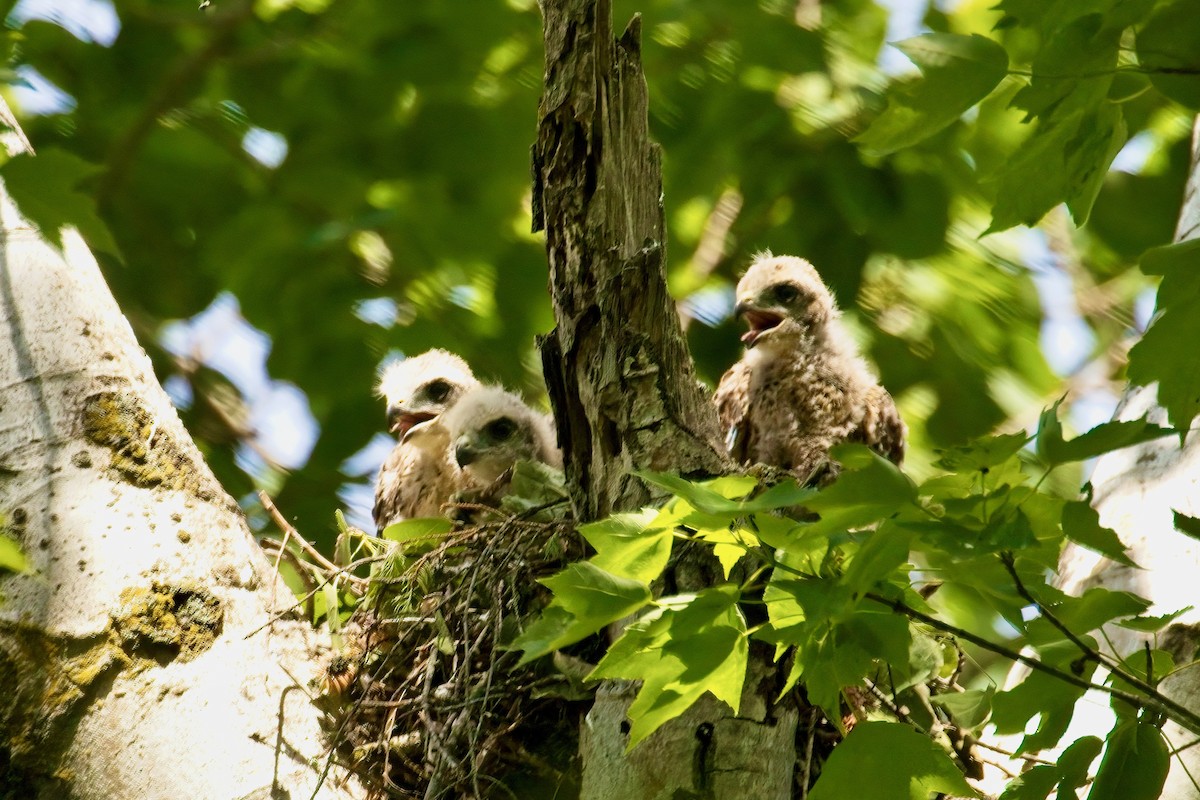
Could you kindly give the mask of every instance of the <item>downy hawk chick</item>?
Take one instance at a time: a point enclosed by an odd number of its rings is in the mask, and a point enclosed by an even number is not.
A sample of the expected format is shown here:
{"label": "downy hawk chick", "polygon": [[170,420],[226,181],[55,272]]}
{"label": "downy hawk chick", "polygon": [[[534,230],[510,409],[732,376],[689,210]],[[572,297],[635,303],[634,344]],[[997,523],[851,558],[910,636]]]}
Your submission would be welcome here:
{"label": "downy hawk chick", "polygon": [[736,287],[736,312],[747,320],[750,329],[741,337],[747,348],[741,360],[724,374],[714,397],[730,454],[742,464],[762,463],[791,471],[803,483],[826,483],[837,474],[837,466],[829,460],[830,448],[842,442],[861,442],[898,465],[903,461],[905,428],[890,395],[876,381],[841,322],[835,300],[813,266],[801,257],[773,256],[768,252],[757,256]]}
{"label": "downy hawk chick", "polygon": [[556,445],[551,423],[547,416],[527,406],[520,397],[497,386],[482,385],[471,390],[446,414],[445,425],[449,432],[452,451],[463,476],[463,487],[473,492],[484,502],[495,502],[507,492],[511,478],[511,468],[519,461],[536,461],[561,469],[561,455]]}
{"label": "downy hawk chick", "polygon": [[381,467],[376,486],[373,518],[379,530],[404,519],[437,515],[459,485],[460,475],[450,447],[449,435],[443,423],[443,415],[468,391],[479,385],[465,361],[456,355],[440,349],[434,349],[390,365],[382,374],[378,391],[386,399],[389,430],[397,435],[398,442]]}

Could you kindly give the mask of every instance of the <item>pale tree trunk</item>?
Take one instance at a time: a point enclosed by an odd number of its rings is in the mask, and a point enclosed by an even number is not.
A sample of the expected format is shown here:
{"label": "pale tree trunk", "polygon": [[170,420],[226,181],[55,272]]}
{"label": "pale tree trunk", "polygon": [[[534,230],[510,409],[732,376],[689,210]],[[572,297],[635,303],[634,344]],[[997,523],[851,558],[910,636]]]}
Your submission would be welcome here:
{"label": "pale tree trunk", "polygon": [[[1097,462],[1092,474],[1093,502],[1102,524],[1116,531],[1138,569],[1117,563],[1069,542],[1061,556],[1057,586],[1076,597],[1094,587],[1133,592],[1154,602],[1147,615],[1168,614],[1193,606],[1164,631],[1149,636],[1115,626],[1107,626],[1103,652],[1122,659],[1134,654],[1146,643],[1172,653],[1177,665],[1193,661],[1200,643],[1200,541],[1174,529],[1174,511],[1200,518],[1200,440],[1194,428],[1181,449],[1178,437],[1167,437],[1104,455]],[[1191,170],[1174,240],[1179,241],[1200,237],[1200,117],[1193,128]],[[1064,745],[1083,735],[1105,736],[1115,723],[1107,696],[1092,691],[1077,708],[1075,720],[1063,741]],[[1165,800],[1193,800],[1200,795],[1188,772],[1200,781],[1200,747],[1190,746],[1171,762],[1171,770],[1161,798]],[[1166,412],[1157,405],[1155,387],[1129,386],[1116,413],[1116,420],[1147,419],[1162,426],[1169,426]],[[1166,679],[1158,688],[1163,694],[1193,710],[1200,710],[1200,672],[1189,667]],[[1169,721],[1162,729],[1173,750],[1193,743],[1196,735]],[[1010,678],[1024,676],[1024,668],[1017,667]],[[1003,743],[1010,747],[1020,740],[1009,737]],[[1180,348],[1194,348],[1194,342],[1180,342]],[[994,789],[998,784],[994,778],[986,788]],[[1007,765],[1019,771],[1019,761]]]}
{"label": "pale tree trunk", "polygon": [[[543,0],[546,71],[534,157],[534,226],[545,229],[556,330],[542,341],[544,366],[575,509],[582,522],[643,505],[651,498],[644,484],[629,474],[632,469],[671,470],[687,475],[717,475],[727,467],[708,393],[698,382],[666,282],[660,151],[647,134],[647,89],[640,62],[639,19],[614,42],[609,0]],[[796,711],[773,705],[780,681],[768,656],[755,652],[740,715],[708,696],[626,755],[626,710],[634,689],[625,683],[604,684],[583,727],[584,798],[634,800],[682,797],[775,799],[790,798],[795,750]],[[672,591],[697,590],[714,576],[707,563],[685,555],[673,566]]]}
{"label": "pale tree trunk", "polygon": [[37,572],[0,580],[0,794],[6,797],[147,800],[174,798],[353,798],[363,792],[334,767],[318,789],[329,752],[307,684],[320,669],[321,649],[309,625],[294,614],[270,622],[294,603],[252,537],[236,504],[221,490],[183,427],[78,234],[66,230],[61,253],[19,217],[8,197],[0,195],[0,511]]}

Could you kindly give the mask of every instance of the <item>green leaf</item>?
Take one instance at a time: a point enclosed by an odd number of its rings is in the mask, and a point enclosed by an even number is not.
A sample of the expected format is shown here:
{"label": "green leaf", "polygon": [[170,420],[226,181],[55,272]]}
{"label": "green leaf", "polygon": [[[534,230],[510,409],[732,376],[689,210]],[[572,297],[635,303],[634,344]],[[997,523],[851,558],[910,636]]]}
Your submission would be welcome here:
{"label": "green leaf", "polygon": [[1058,419],[1058,409],[1063,401],[1059,400],[1043,412],[1040,418],[1037,436],[1037,452],[1040,458],[1051,466],[1088,459],[1116,450],[1154,440],[1175,433],[1174,429],[1161,427],[1147,421],[1145,417],[1131,421],[1114,421],[1097,425],[1085,433],[1069,441],[1064,441],[1061,423]]}
{"label": "green leaf", "polygon": [[955,725],[965,729],[974,729],[983,725],[990,716],[993,697],[996,691],[994,686],[989,685],[986,689],[934,695],[930,699],[936,705],[946,710],[952,718]]}
{"label": "green leaf", "polygon": [[1024,772],[1007,786],[999,800],[1044,800],[1055,786],[1059,787],[1058,800],[1076,800],[1075,790],[1087,783],[1089,766],[1100,753],[1103,743],[1098,737],[1085,736],[1071,744],[1061,755],[1055,765],[1038,765]]}
{"label": "green leaf", "polygon": [[[734,515],[739,513],[741,506],[739,502],[728,497],[717,489],[729,489],[733,484],[726,482],[713,486],[714,481],[692,482],[673,474],[640,470],[635,470],[632,474],[651,484],[667,491],[688,503],[694,508],[707,514],[723,514]],[[753,488],[752,486],[737,496],[743,496]]]}
{"label": "green leaf", "polygon": [[94,198],[79,188],[85,181],[99,173],[101,168],[61,149],[49,147],[40,149],[38,156],[23,154],[14,157],[0,167],[0,176],[23,216],[36,226],[51,243],[61,246],[61,227],[75,226],[91,248],[119,257],[119,251],[109,230],[97,213]]}
{"label": "green leaf", "polygon": [[[1136,650],[1121,662],[1121,667],[1125,673],[1152,685],[1156,685],[1175,670],[1175,658],[1166,651],[1156,649]],[[1115,695],[1110,697],[1110,704],[1116,715],[1118,720],[1132,720],[1137,718],[1140,710]],[[1134,695],[1144,694],[1142,690],[1114,674],[1110,674],[1106,682],[1112,686]]]}
{"label": "green leaf", "polygon": [[1173,527],[1178,531],[1193,538],[1200,539],[1200,519],[1189,516],[1177,511],[1173,511]]}
{"label": "green leaf", "polygon": [[540,617],[516,638],[511,648],[523,650],[522,664],[598,632],[608,624],[631,614],[643,607],[653,597],[646,583],[607,573],[588,561],[571,565],[556,575],[540,581],[554,592],[554,599]]}
{"label": "green leaf", "polygon": [[746,555],[750,548],[758,544],[757,537],[747,528],[730,523],[727,516],[719,515],[707,515],[694,511],[682,520],[683,525],[694,530],[694,537],[712,545],[714,555],[722,566],[724,578],[728,578],[734,566]]}
{"label": "green leaf", "polygon": [[615,575],[646,583],[656,579],[665,567],[670,555],[673,538],[673,521],[665,525],[660,524],[664,515],[655,509],[645,509],[640,512],[615,514],[605,519],[579,526],[579,532],[598,553],[590,561],[595,567]]}
{"label": "green leaf", "polygon": [[859,547],[842,578],[842,582],[857,594],[868,591],[879,581],[889,575],[908,560],[912,534],[896,526],[885,524],[869,535],[866,541]]}
{"label": "green leaf", "polygon": [[1116,70],[1121,29],[1108,27],[1100,14],[1090,14],[1072,21],[1044,43],[1033,63],[1031,82],[1014,96],[1012,105],[1027,110],[1026,122],[1038,116],[1064,115],[1087,110],[1105,101]]}
{"label": "green leaf", "polygon": [[453,523],[448,519],[439,517],[437,518],[414,518],[403,520],[388,526],[381,533],[382,538],[402,544],[413,544],[426,547],[434,545],[453,530]]}
{"label": "green leaf", "polygon": [[1110,102],[1097,107],[1040,121],[1036,129],[1012,157],[1004,162],[993,179],[997,186],[992,219],[985,235],[1023,224],[1033,226],[1052,208],[1065,201],[1077,226],[1085,223],[1110,164],[1126,141],[1126,129],[1121,110]]}
{"label": "green leaf", "polygon": [[1192,420],[1200,410],[1200,360],[1192,358],[1178,343],[1197,340],[1200,335],[1200,317],[1194,310],[1200,298],[1200,270],[1196,266],[1200,257],[1200,239],[1192,239],[1183,242],[1150,250],[1142,256],[1141,271],[1151,275],[1161,275],[1163,279],[1157,294],[1158,312],[1152,325],[1130,351],[1127,373],[1131,382],[1146,387],[1157,382],[1157,402],[1167,410],[1170,422],[1184,438]]}
{"label": "green leaf", "polygon": [[813,609],[805,609],[815,628],[812,644],[798,646],[796,657],[801,664],[800,672],[810,702],[821,707],[835,724],[840,724],[842,691],[845,687],[858,685],[882,663],[908,664],[912,630],[905,619],[889,612],[873,610],[860,610],[831,624],[828,616],[813,613]]}
{"label": "green leaf", "polygon": [[[1052,604],[1049,609],[1059,621],[1075,634],[1082,635],[1097,629],[1116,618],[1134,616],[1143,612],[1151,605],[1149,601],[1129,592],[1108,590],[1100,587],[1095,587],[1086,591],[1082,597],[1068,597],[1058,603]],[[1027,627],[1029,642],[1039,648],[1049,643],[1064,640],[1064,635],[1043,617],[1031,621]]]}
{"label": "green leaf", "polygon": [[544,463],[521,460],[514,465],[508,492],[501,500],[501,508],[511,514],[523,514],[533,512],[536,508],[543,517],[555,518],[555,511],[546,507],[551,505],[555,509],[569,509],[568,496],[565,486],[563,472]]}
{"label": "green leaf", "polygon": [[888,108],[856,139],[870,155],[885,155],[909,147],[930,137],[952,124],[967,110],[988,95],[1005,76],[1009,64],[1005,49],[991,39],[978,35],[964,36],[946,33],[930,33],[895,44],[924,73],[921,79],[894,85],[888,92]]}
{"label": "green leaf", "polygon": [[889,516],[916,499],[916,490],[913,482],[893,464],[865,446],[841,444],[832,449],[832,455],[844,468],[834,483],[823,489],[805,503],[806,508],[820,514],[819,520],[806,526],[806,532],[828,534],[862,527]]}
{"label": "green leaf", "polygon": [[1175,0],[1159,4],[1149,19],[1137,34],[1136,45],[1139,63],[1149,74],[1151,82],[1166,96],[1195,110],[1200,109],[1200,29],[1195,20],[1196,6],[1191,0]]}
{"label": "green leaf", "polygon": [[1175,612],[1157,616],[1145,617],[1138,617],[1117,622],[1118,626],[1128,629],[1143,632],[1158,632],[1180,616],[1192,610],[1193,606],[1188,606]]}
{"label": "green leaf", "polygon": [[1153,4],[1153,0],[1002,0],[995,8],[1004,14],[1005,18],[996,28],[1008,27],[1013,22],[1039,31],[1044,41],[1053,39],[1064,26],[1085,15],[1102,15],[1106,27],[1119,30],[1139,21]]}
{"label": "green leaf", "polygon": [[[999,693],[994,697],[992,721],[998,733],[1007,734],[1024,732],[1029,721],[1038,716],[1038,726],[1034,732],[1026,735],[1018,749],[1018,753],[1032,752],[1054,746],[1066,731],[1072,718],[1075,704],[1083,695],[1085,690],[1040,671],[1031,672],[1019,685]],[[1095,668],[1093,661],[1080,659],[1080,651],[1074,644],[1064,642],[1041,648],[1042,661],[1064,672],[1089,680]]]}
{"label": "green leaf", "polygon": [[817,492],[811,488],[798,486],[794,480],[788,479],[768,489],[758,497],[741,500],[756,487],[756,480],[749,476],[731,476],[697,483],[686,480],[676,475],[649,471],[634,471],[633,474],[652,484],[668,491],[703,513],[714,515],[727,515],[733,517],[801,505]]}
{"label": "green leaf", "polygon": [[1070,501],[1062,507],[1062,526],[1064,535],[1070,540],[1126,566],[1137,568],[1136,564],[1127,556],[1127,549],[1120,540],[1116,532],[1100,524],[1098,512],[1086,501]]}
{"label": "green leaf", "polygon": [[664,723],[682,713],[707,691],[738,712],[747,668],[748,650],[745,622],[737,605],[740,595],[736,586],[726,585],[703,590],[697,594],[666,598],[657,602],[659,608],[629,626],[589,676],[589,680],[620,678],[642,681],[642,685],[628,712],[631,726],[628,748],[632,748]]}
{"label": "green leaf", "polygon": [[911,800],[928,797],[932,793],[944,793],[960,797],[979,797],[978,793],[970,786],[946,751],[928,738],[902,724],[885,722],[864,722],[856,725],[843,742],[834,748],[809,796],[811,800],[840,800],[844,798],[870,798],[874,800]]}
{"label": "green leaf", "polygon": [[976,440],[966,445],[935,451],[940,457],[933,465],[954,472],[975,472],[995,466],[1006,461],[1018,453],[1031,438],[1022,432],[988,437]]}
{"label": "green leaf", "polygon": [[0,535],[0,572],[5,571],[20,573],[28,571],[29,565],[20,547],[16,541],[4,535]]}
{"label": "green leaf", "polygon": [[1168,748],[1160,730],[1152,724],[1131,720],[1118,724],[1108,737],[1104,754],[1089,796],[1089,800],[1154,800],[1159,797],[1165,783],[1169,766]]}

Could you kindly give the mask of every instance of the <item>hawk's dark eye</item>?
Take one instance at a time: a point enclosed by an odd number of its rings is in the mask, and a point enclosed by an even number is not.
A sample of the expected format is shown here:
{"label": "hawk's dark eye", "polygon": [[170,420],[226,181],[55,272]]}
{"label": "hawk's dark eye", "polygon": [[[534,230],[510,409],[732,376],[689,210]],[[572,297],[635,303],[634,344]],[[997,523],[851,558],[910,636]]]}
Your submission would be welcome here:
{"label": "hawk's dark eye", "polygon": [[801,294],[796,287],[790,284],[780,284],[770,289],[770,297],[776,303],[782,305],[790,305],[796,301]]}
{"label": "hawk's dark eye", "polygon": [[431,401],[439,403],[445,401],[451,390],[451,385],[447,382],[443,380],[435,380],[426,385],[424,389],[424,393]]}
{"label": "hawk's dark eye", "polygon": [[500,417],[487,424],[484,428],[485,434],[494,441],[504,441],[512,437],[517,429],[517,425],[512,419],[505,417]]}

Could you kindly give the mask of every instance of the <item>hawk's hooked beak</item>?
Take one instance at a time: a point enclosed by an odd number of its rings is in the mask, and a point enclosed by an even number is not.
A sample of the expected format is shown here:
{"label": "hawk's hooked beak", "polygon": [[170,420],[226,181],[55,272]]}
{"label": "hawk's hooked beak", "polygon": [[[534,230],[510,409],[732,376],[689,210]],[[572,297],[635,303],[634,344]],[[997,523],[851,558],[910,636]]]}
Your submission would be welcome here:
{"label": "hawk's hooked beak", "polygon": [[436,418],[436,414],[416,412],[409,411],[402,403],[388,406],[387,413],[387,419],[390,432],[397,434],[400,441],[405,441],[413,431],[423,423]]}
{"label": "hawk's hooked beak", "polygon": [[460,441],[455,448],[455,459],[460,467],[466,467],[478,460],[481,454],[467,441]]}
{"label": "hawk's hooked beak", "polygon": [[741,301],[736,305],[735,310],[736,315],[745,318],[749,326],[749,330],[740,337],[748,348],[753,348],[760,338],[779,325],[784,319],[783,315],[758,309],[754,304],[748,301]]}

